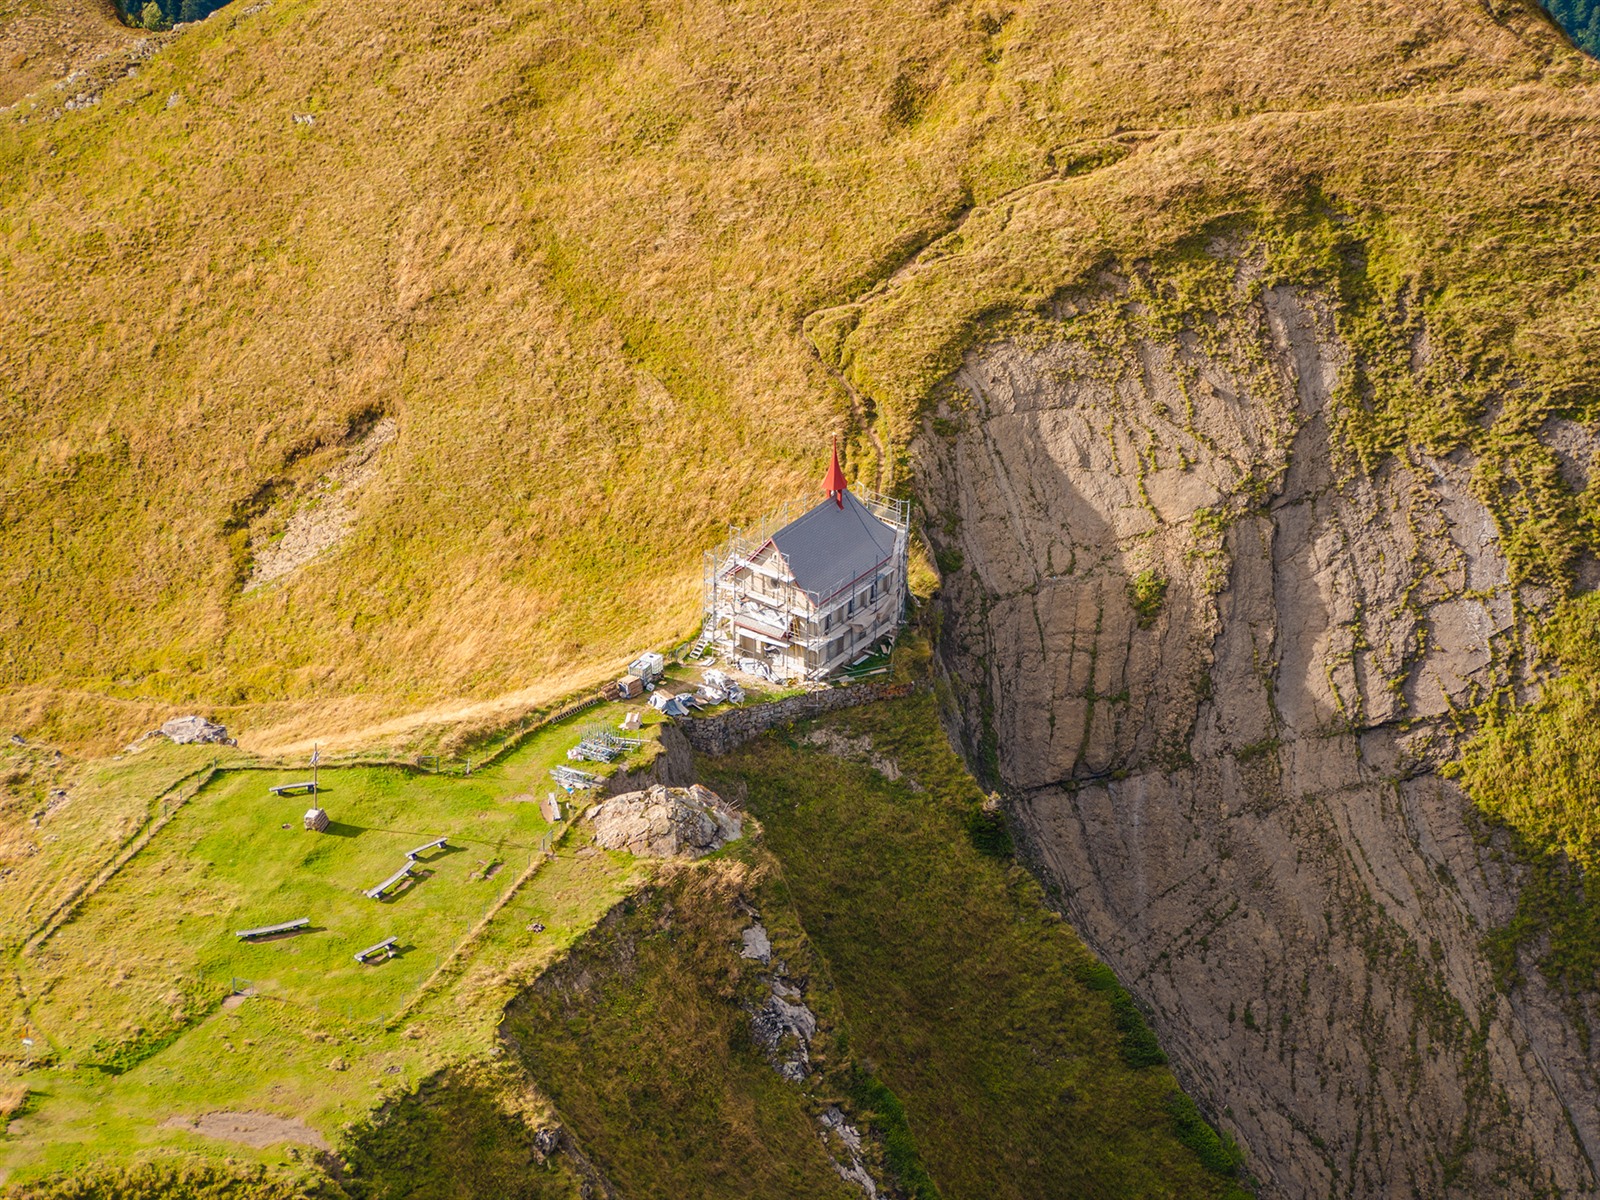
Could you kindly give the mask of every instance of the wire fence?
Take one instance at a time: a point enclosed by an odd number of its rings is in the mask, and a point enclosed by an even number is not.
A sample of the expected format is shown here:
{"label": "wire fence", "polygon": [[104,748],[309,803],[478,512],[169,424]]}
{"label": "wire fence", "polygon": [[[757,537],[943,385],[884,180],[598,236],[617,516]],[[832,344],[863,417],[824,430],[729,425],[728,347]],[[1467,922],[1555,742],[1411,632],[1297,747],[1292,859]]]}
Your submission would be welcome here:
{"label": "wire fence", "polygon": [[491,767],[523,745],[528,739],[574,716],[605,703],[605,697],[597,693],[571,703],[529,725],[525,720],[517,730],[509,734],[501,744],[478,756],[464,756],[460,759],[446,760],[435,754],[418,754],[409,762],[397,764],[405,767],[424,770],[434,774],[467,776]]}

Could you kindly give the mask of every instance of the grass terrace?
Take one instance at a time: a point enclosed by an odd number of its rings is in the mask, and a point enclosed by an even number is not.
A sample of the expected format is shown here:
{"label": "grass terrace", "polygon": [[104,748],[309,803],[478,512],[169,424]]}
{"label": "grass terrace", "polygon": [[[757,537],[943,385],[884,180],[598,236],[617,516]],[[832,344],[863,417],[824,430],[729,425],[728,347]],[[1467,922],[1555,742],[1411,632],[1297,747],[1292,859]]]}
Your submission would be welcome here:
{"label": "grass terrace", "polygon": [[[119,1067],[231,992],[233,979],[248,980],[259,992],[373,1021],[389,1017],[539,855],[552,830],[535,803],[508,802],[487,780],[428,776],[395,767],[331,772],[320,797],[333,820],[324,834],[302,829],[305,797],[265,795],[265,772],[226,773],[187,805],[153,844],[88,901],[75,919],[22,960],[37,1023],[63,1057]],[[419,857],[410,879],[376,902],[363,894],[406,864],[406,852],[443,835],[449,844]],[[273,924],[309,915],[310,929],[253,942],[238,940],[234,931]],[[373,965],[356,964],[354,953],[391,935],[400,937],[398,958]]]}
{"label": "grass terrace", "polygon": [[[395,765],[322,768],[318,798],[332,822],[322,834],[302,828],[307,796],[272,796],[269,787],[303,778],[302,770],[220,768],[134,848],[100,846],[111,862],[77,864],[91,883],[66,920],[14,953],[20,1028],[33,1037],[32,1061],[13,1062],[11,1083],[27,1090],[15,1136],[0,1140],[0,1174],[16,1181],[168,1146],[281,1164],[295,1143],[256,1148],[202,1136],[180,1123],[206,1111],[241,1111],[303,1121],[311,1145],[460,1057],[488,1050],[503,1002],[649,874],[629,857],[562,843],[565,828],[543,820],[537,800],[554,787],[547,772],[592,724],[618,724],[629,705],[603,705],[534,733],[487,768],[462,777]],[[131,816],[172,804],[174,778],[210,764],[213,755],[162,744],[117,765],[135,796],[142,785],[163,789],[163,803],[123,798]],[[406,852],[443,835],[449,847],[419,856],[413,879],[379,902],[362,894],[405,865]],[[242,943],[235,931],[310,916],[308,930]],[[657,714],[646,712],[646,747],[621,764],[582,764],[598,774],[647,761],[653,752]],[[389,936],[398,937],[398,956],[358,965],[353,954]]]}

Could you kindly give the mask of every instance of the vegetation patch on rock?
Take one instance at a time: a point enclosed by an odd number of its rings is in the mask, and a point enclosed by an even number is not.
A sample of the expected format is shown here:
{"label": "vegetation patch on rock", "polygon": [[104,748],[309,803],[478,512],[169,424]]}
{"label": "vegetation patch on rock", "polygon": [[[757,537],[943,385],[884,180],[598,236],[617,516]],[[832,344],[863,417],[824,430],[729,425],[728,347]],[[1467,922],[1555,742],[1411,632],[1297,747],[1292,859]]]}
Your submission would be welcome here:
{"label": "vegetation patch on rock", "polygon": [[[849,1017],[850,1045],[904,1106],[874,1105],[889,1145],[901,1120],[913,1134],[930,1178],[944,1195],[1028,1199],[1044,1195],[1236,1197],[1244,1192],[1230,1163],[1220,1175],[1189,1145],[1167,1105],[1176,1084],[1156,1051],[1127,1054],[1131,1025],[1140,1048],[1155,1043],[1131,1002],[1067,926],[1048,908],[1038,884],[1019,866],[972,842],[968,819],[984,811],[985,797],[944,738],[932,696],[854,708],[818,723],[829,733],[816,741],[767,737],[724,759],[700,761],[709,783],[726,791],[745,788],[795,907]],[[867,762],[844,761],[818,746],[841,739],[869,738],[873,754],[896,762],[902,774],[893,780]],[[1120,992],[1132,1019],[1110,1003]]]}
{"label": "vegetation patch on rock", "polygon": [[1595,801],[1600,792],[1600,700],[1600,596],[1589,594],[1570,601],[1544,631],[1541,644],[1560,669],[1544,681],[1537,699],[1519,706],[1506,695],[1483,707],[1482,724],[1458,761],[1447,767],[1489,815],[1516,831],[1534,852],[1564,854],[1587,873],[1600,866],[1600,810]]}
{"label": "vegetation patch on rock", "polygon": [[[857,1200],[863,1193],[825,1139],[821,1117],[838,1104],[853,1114],[845,1082],[853,1066],[841,1011],[827,973],[787,905],[786,890],[765,854],[745,843],[746,861],[717,861],[674,869],[661,883],[624,902],[509,1006],[500,1031],[504,1046],[549,1093],[559,1118],[596,1170],[623,1196],[673,1198],[810,1197]],[[740,952],[756,911],[770,939],[770,966]],[[870,1142],[862,1148],[866,1167],[885,1180],[881,1150]],[[804,1019],[772,1020],[774,998]]]}

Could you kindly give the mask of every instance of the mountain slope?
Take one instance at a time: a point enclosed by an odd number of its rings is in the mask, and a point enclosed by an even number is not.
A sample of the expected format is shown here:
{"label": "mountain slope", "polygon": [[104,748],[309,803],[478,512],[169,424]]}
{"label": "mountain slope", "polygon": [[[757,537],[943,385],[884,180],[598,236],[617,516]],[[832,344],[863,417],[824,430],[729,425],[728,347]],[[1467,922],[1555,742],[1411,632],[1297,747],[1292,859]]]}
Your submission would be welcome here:
{"label": "mountain slope", "polygon": [[[845,431],[853,472],[874,485],[916,487],[941,571],[952,717],[978,767],[1006,792],[1037,869],[1087,937],[1149,1005],[1177,1067],[1282,1195],[1595,1192],[1593,974],[1551,972],[1527,889],[1561,855],[1548,823],[1497,799],[1495,772],[1467,772],[1475,797],[1441,776],[1492,704],[1513,710],[1582,658],[1541,652],[1549,618],[1594,620],[1567,600],[1600,582],[1600,487],[1592,478],[1600,371],[1600,74],[1528,3],[1157,4],[1134,12],[1083,3],[769,7],[544,5],[381,11],[335,0],[273,0],[224,10],[74,112],[26,100],[0,126],[0,714],[86,747],[114,745],[172,704],[214,707],[256,748],[398,725],[410,713],[547,700],[651,643],[692,632],[701,548],[813,478],[825,435]],[[1580,877],[1566,876],[1555,912],[1583,912]]]}
{"label": "mountain slope", "polygon": [[49,85],[56,84],[54,100],[57,105],[90,91],[89,77],[102,78],[106,71],[126,66],[129,56],[140,57],[156,44],[140,31],[127,29],[116,18],[112,5],[94,0],[7,0],[0,4],[0,105],[11,106],[31,92],[41,92]]}
{"label": "mountain slope", "polygon": [[[523,3],[418,12],[305,0],[226,11],[190,30],[89,109],[50,119],[48,103],[24,102],[3,126],[3,431],[4,687],[108,697],[77,729],[139,728],[117,701],[289,706],[236,719],[278,733],[355,727],[449,697],[483,698],[600,669],[636,643],[690,632],[700,546],[811,478],[824,435],[885,402],[910,403],[926,373],[882,395],[869,355],[928,348],[940,330],[921,317],[857,334],[856,398],[833,382],[798,328],[808,314],[863,292],[964,213],[1034,182],[1115,159],[1163,128],[1227,162],[1235,146],[1258,159],[1317,113],[1377,102],[1405,122],[1469,88],[1535,85],[1582,108],[1589,71],[1531,10],[1291,5],[1257,17],[1200,5],[1157,10],[1148,29],[1086,5],[882,10],[865,20],[843,7],[777,13],[672,4],[633,13]],[[273,585],[249,592],[252,548],[308,503],[377,413],[399,422],[341,544]],[[1188,215],[1163,197],[1165,168],[1145,154],[1117,222],[1132,242],[1160,240]],[[1322,153],[1358,164],[1389,157],[1364,123],[1313,126]],[[904,445],[892,421],[877,442],[857,436],[854,462],[870,481]],[[1041,248],[1051,278],[1070,276],[1096,250],[1074,237]],[[962,321],[1003,299],[978,271],[972,282]]]}

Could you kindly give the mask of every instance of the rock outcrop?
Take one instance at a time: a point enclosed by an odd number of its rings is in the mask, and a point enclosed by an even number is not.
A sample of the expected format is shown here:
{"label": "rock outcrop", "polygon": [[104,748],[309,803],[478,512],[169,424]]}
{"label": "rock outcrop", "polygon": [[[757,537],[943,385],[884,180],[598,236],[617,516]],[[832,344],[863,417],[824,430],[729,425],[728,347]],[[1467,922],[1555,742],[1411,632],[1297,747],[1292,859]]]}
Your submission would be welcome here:
{"label": "rock outcrop", "polygon": [[789,1082],[802,1082],[811,1072],[809,1049],[817,1030],[817,1019],[794,984],[778,972],[770,978],[770,993],[764,1005],[752,1015],[751,1032],[755,1041],[767,1051],[778,1074]]}
{"label": "rock outcrop", "polygon": [[253,568],[245,590],[250,591],[288,575],[333,548],[347,536],[357,520],[356,501],[360,494],[378,475],[378,453],[398,436],[399,426],[394,417],[381,417],[335,466],[305,494],[295,496],[286,513],[279,514],[281,529],[269,513],[252,532],[250,546]]}
{"label": "rock outcrop", "polygon": [[960,732],[976,763],[1003,782],[1033,864],[1078,928],[1145,1006],[1186,1087],[1245,1147],[1266,1196],[1593,1196],[1600,1134],[1595,1051],[1536,976],[1509,996],[1498,989],[1482,948],[1484,933],[1510,919],[1517,883],[1459,789],[1435,772],[1454,750],[1448,712],[1521,671],[1519,615],[1549,598],[1511,585],[1492,519],[1469,488],[1470,461],[1407,452],[1371,473],[1345,467],[1331,428],[1334,392],[1350,359],[1316,298],[1287,288],[1258,288],[1242,273],[1237,306],[1208,331],[997,344],[970,356],[916,443],[918,482],[944,572],[944,663],[958,696]]}
{"label": "rock outcrop", "polygon": [[876,1200],[879,1194],[878,1183],[866,1165],[863,1156],[863,1140],[859,1129],[848,1121],[844,1113],[834,1104],[818,1116],[817,1120],[835,1170],[843,1180],[855,1184],[871,1200]]}
{"label": "rock outcrop", "polygon": [[192,715],[168,720],[155,732],[178,744],[232,744],[226,728],[196,715]]}
{"label": "rock outcrop", "polygon": [[697,784],[686,788],[653,786],[645,790],[612,797],[590,811],[597,843],[606,848],[652,857],[700,857],[741,836],[743,820],[713,791]]}

